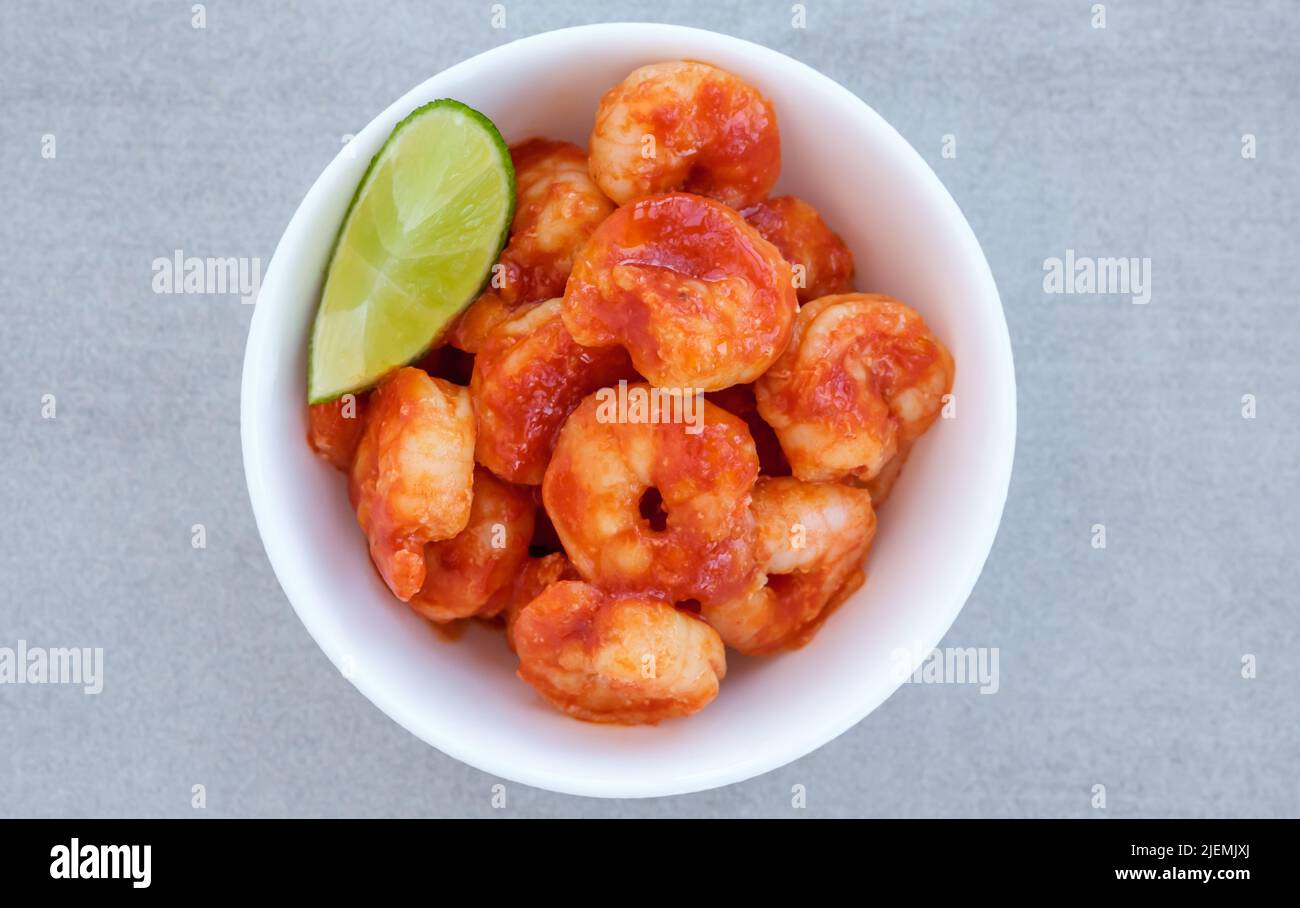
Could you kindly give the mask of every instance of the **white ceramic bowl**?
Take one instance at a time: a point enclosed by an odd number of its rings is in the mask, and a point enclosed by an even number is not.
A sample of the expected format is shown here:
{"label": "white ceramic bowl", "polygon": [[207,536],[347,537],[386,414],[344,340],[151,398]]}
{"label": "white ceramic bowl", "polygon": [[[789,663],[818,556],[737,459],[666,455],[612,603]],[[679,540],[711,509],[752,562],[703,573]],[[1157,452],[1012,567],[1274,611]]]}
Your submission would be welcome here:
{"label": "white ceramic bowl", "polygon": [[[251,502],[273,568],[300,618],[329,658],[384,712],[431,745],[492,775],[551,790],[591,796],[634,797],[684,793],[741,781],[806,755],[864,718],[901,683],[894,651],[906,647],[918,659],[941,640],[973,588],[997,531],[1010,477],[1015,435],[1015,384],[1008,332],[993,278],[969,225],[938,179],[906,141],[856,96],[807,66],[761,46],[716,33],[655,24],[604,24],[547,32],[487,51],[422,83],[377,116],[321,174],[289,223],[266,274],[250,329],[242,385],[242,441]],[[536,134],[585,143],[601,93],[641,64],[676,58],[698,58],[737,73],[773,99],[782,133],[783,169],[777,192],[801,195],[839,232],[856,256],[859,289],[889,293],[916,307],[955,354],[957,413],[923,437],[881,518],[865,586],[833,615],[813,642],[801,650],[759,660],[730,656],[720,695],[703,713],[651,727],[607,727],[577,722],[553,710],[514,674],[516,661],[496,631],[476,626],[451,643],[388,593],[370,564],[339,474],[313,456],[305,442],[305,350],[331,240],[363,170],[399,118],[435,97],[454,97],[488,114],[511,142]]]}

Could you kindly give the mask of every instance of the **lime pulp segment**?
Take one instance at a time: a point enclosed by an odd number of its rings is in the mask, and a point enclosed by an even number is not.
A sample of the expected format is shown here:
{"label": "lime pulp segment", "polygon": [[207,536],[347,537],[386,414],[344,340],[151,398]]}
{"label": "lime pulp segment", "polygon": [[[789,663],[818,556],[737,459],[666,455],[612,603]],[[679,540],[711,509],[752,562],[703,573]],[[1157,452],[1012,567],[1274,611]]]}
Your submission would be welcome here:
{"label": "lime pulp segment", "polygon": [[507,146],[490,119],[459,102],[444,98],[418,108],[396,126],[361,180],[335,241],[312,334],[309,358],[308,401],[317,403],[369,387],[392,370],[420,357],[482,289],[506,240],[515,207],[514,172]]}

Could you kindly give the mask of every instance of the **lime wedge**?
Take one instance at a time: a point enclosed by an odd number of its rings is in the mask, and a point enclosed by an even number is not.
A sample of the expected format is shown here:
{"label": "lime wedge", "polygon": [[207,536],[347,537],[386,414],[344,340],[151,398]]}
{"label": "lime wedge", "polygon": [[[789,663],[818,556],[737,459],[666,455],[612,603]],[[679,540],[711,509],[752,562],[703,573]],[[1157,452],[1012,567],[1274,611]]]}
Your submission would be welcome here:
{"label": "lime wedge", "polygon": [[515,206],[514,170],[508,149],[497,128],[486,116],[457,101],[443,98],[418,108],[397,125],[366,171],[345,214],[330,259],[310,343],[308,371],[308,400],[317,404],[372,385],[389,372],[420,357],[482,289],[506,241]]}

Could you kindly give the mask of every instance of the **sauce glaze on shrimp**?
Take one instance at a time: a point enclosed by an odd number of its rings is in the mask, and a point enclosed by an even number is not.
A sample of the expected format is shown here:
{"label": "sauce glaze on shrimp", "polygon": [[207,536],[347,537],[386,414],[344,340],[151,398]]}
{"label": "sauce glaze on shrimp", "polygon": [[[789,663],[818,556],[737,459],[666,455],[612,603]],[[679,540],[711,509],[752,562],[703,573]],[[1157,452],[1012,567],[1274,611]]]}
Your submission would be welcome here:
{"label": "sauce glaze on shrimp", "polygon": [[[610,591],[658,594],[671,602],[686,600],[713,601],[731,598],[743,589],[753,570],[753,521],[748,502],[759,469],[754,444],[742,420],[704,401],[701,432],[692,435],[681,423],[620,421],[603,412],[598,395],[591,395],[576,408],[563,427],[542,486],[544,504],[567,553],[582,576]],[[630,397],[649,386],[631,385],[627,392]]]}
{"label": "sauce glaze on shrimp", "polygon": [[480,294],[454,322],[447,337],[447,344],[468,354],[477,354],[485,341],[487,336],[495,326],[524,310],[528,304],[507,305],[496,291],[490,290]]}
{"label": "sauce glaze on shrimp", "polygon": [[802,266],[803,274],[797,292],[800,303],[806,303],[826,295],[852,292],[854,265],[852,253],[836,233],[831,231],[814,208],[803,200],[793,196],[782,196],[763,201],[740,212],[761,235],[775,246],[792,266]]}
{"label": "sauce glaze on shrimp", "polygon": [[315,453],[337,469],[345,472],[349,470],[364,428],[368,396],[357,394],[345,394],[337,400],[310,405],[308,409],[308,442]]}
{"label": "sauce glaze on shrimp", "polygon": [[955,378],[953,358],[915,310],[887,296],[857,293],[823,297],[800,309],[790,345],[775,365],[754,385],[760,414],[775,430],[796,477],[810,481],[840,479],[850,475],[865,482],[879,474],[895,455],[926,431],[939,414]]}
{"label": "sauce glaze on shrimp", "polygon": [[811,638],[830,609],[862,583],[861,568],[875,534],[876,520],[869,492],[836,483],[807,483],[790,477],[762,478],[754,489],[751,508],[756,526],[756,559],[759,569],[750,588],[730,601],[702,604],[701,615],[717,630],[727,645],[745,654],[760,654],[803,645]]}
{"label": "sauce glaze on shrimp", "polygon": [[715,698],[726,671],[724,644],[709,625],[659,599],[639,594],[615,596],[583,582],[563,581],[551,584],[518,615],[512,635],[519,658],[518,676],[535,688],[550,704],[576,718],[600,723],[645,724],[697,712]]}
{"label": "sauce glaze on shrimp", "polygon": [[574,144],[535,137],[510,148],[516,176],[516,211],[512,224],[510,238],[499,259],[490,288],[477,299],[451,329],[450,343],[466,352],[475,353],[492,327],[512,314],[517,306],[562,295],[575,255],[598,226],[616,207],[604,196],[589,175],[586,155]]}
{"label": "sauce glaze on shrimp", "polygon": [[529,557],[510,583],[497,592],[485,612],[500,616],[504,620],[506,642],[510,649],[515,650],[513,637],[514,627],[523,609],[551,585],[562,580],[577,580],[581,579],[563,552],[554,552],[540,557]]}
{"label": "sauce glaze on shrimp", "polygon": [[460,534],[470,519],[474,462],[475,420],[468,390],[429,376],[419,369],[408,367],[400,369],[378,386],[370,397],[369,414],[350,472],[349,493],[359,523],[368,538],[372,560],[395,597],[408,602],[425,581],[424,544]]}
{"label": "sauce glaze on shrimp", "polygon": [[707,400],[743,420],[746,424],[754,441],[760,464],[760,475],[787,476],[792,472],[774,430],[762,418],[758,411],[752,383],[732,386],[706,395]]}
{"label": "sauce glaze on shrimp", "polygon": [[607,92],[601,100],[590,139],[590,173],[607,197],[620,204],[643,197],[679,189],[715,198],[738,209],[763,199],[776,181],[780,168],[780,137],[774,107],[759,91],[733,74],[702,62],[676,61],[640,67]]}
{"label": "sauce glaze on shrimp", "polygon": [[498,604],[493,595],[510,584],[525,561],[533,532],[536,507],[531,490],[504,482],[480,466],[474,470],[473,495],[469,519],[465,529],[452,538],[427,544],[423,549],[426,574],[422,587],[408,602],[422,616],[439,623],[480,615],[490,617]]}
{"label": "sauce glaze on shrimp", "polygon": [[504,479],[521,484],[540,485],[561,425],[583,397],[601,387],[635,376],[626,352],[620,347],[589,348],[576,344],[561,321],[561,301],[554,299],[528,308],[498,325],[489,334],[477,356],[470,388],[479,426],[476,451],[478,461]]}
{"label": "sauce glaze on shrimp", "polygon": [[732,209],[700,196],[674,192],[624,205],[599,226],[576,260],[564,294],[563,320],[574,340],[585,346],[622,345],[627,349],[638,372],[657,385],[715,390],[755,380],[780,356],[790,337],[797,305],[790,266],[776,249]]}
{"label": "sauce glaze on shrimp", "polygon": [[561,295],[575,256],[595,228],[616,208],[590,178],[586,153],[571,143],[534,138],[511,147],[511,155],[515,166],[517,205],[509,241],[500,258],[505,270],[504,282],[498,292],[505,304],[510,305],[546,299]]}

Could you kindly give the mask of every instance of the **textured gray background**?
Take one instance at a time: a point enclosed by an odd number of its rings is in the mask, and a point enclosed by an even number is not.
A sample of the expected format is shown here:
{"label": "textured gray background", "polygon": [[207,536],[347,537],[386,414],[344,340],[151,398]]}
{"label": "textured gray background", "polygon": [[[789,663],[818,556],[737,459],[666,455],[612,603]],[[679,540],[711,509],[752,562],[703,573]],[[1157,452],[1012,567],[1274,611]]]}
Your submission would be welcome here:
{"label": "textured gray background", "polygon": [[[506,2],[508,30],[489,28],[489,3],[207,3],[207,29],[192,29],[189,0],[126,5],[5,2],[0,8],[0,307],[0,384],[3,404],[0,644],[104,646],[106,689],[96,698],[67,687],[0,686],[0,815],[191,815],[191,785],[207,785],[207,815],[490,815],[491,778],[441,755],[392,723],[331,667],[295,617],[266,562],[246,497],[237,428],[240,367],[250,312],[235,296],[154,296],[150,261],[173,253],[268,258],[299,200],[348,134],[430,73],[524,34],[599,20],[654,19],[729,31],[809,62],[866,99],[921,151],[955,196],[980,238],[1002,292],[1018,364],[1020,428],[1016,466],[1004,522],[984,574],[946,644],[1001,647],[1001,692],[990,697],[962,685],[907,685],[863,723],[806,759],[744,784],[687,797],[639,802],[586,801],[510,785],[509,815],[1037,816],[1292,815],[1300,814],[1297,505],[1300,163],[1300,10],[1295,3],[1109,3],[1106,30],[1090,27],[1090,2],[808,3],[808,29],[790,28],[790,2]],[[1150,256],[1155,296],[1145,308],[1115,297],[1045,296],[1041,263],[1069,247],[1084,255]],[[791,810],[791,785],[807,785],[808,810]],[[1092,524],[1107,524],[1108,549],[1089,547]],[[44,393],[58,395],[57,420],[39,418]],[[1093,784],[1108,786],[1107,810],[1089,808]],[[207,525],[208,549],[191,549],[190,526]],[[1241,135],[1258,135],[1258,159],[1242,159]],[[1258,656],[1259,678],[1239,677],[1244,653]],[[1244,393],[1258,396],[1258,419],[1240,418]],[[957,159],[940,158],[943,134],[957,136]],[[40,156],[44,133],[57,136],[57,159]]]}

